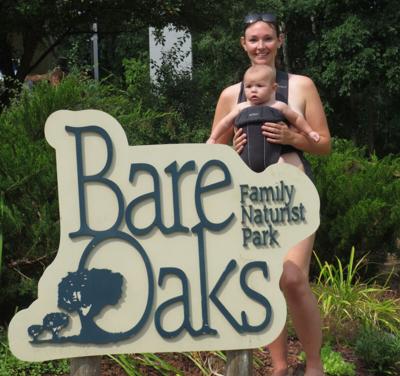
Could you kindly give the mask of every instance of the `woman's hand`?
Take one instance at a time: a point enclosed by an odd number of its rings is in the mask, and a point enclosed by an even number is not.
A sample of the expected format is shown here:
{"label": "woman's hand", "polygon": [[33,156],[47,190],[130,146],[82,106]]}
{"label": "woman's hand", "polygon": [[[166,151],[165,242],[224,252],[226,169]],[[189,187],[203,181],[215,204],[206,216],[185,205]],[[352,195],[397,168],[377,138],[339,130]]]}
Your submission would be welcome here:
{"label": "woman's hand", "polygon": [[247,141],[246,138],[246,134],[244,133],[242,128],[238,128],[240,129],[235,129],[234,135],[232,140],[235,151],[239,154],[241,153]]}
{"label": "woman's hand", "polygon": [[293,145],[294,140],[295,136],[295,133],[298,133],[296,129],[292,127],[290,127],[286,124],[282,122],[278,123],[264,123],[262,126],[262,134],[266,137],[267,141],[275,144],[288,145]]}

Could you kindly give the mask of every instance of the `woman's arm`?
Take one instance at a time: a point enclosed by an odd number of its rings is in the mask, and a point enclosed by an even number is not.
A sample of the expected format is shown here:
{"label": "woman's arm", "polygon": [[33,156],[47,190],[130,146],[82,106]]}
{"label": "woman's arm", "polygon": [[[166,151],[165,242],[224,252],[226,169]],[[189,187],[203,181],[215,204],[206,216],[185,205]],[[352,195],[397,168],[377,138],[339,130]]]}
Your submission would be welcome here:
{"label": "woman's arm", "polygon": [[318,133],[314,131],[306,120],[303,115],[291,109],[286,103],[282,102],[278,102],[282,112],[284,116],[289,122],[293,126],[295,126],[298,131],[303,134],[307,135],[307,137],[312,139],[315,142],[319,142],[320,137]]}
{"label": "woman's arm", "polygon": [[291,145],[300,150],[319,155],[329,154],[331,150],[331,139],[325,114],[319,94],[312,80],[305,76],[291,75],[289,82],[289,87],[292,85],[290,92],[289,101],[293,98],[293,102],[296,103],[298,108],[302,110],[305,118],[313,130],[320,134],[320,139],[318,143],[313,142],[303,134],[282,124],[277,124],[267,123],[262,127],[264,136],[266,136],[268,141],[272,143],[286,144]]}
{"label": "woman's arm", "polygon": [[[213,130],[222,119],[232,111],[236,104],[240,89],[240,83],[230,86],[223,90],[218,100],[215,112],[212,128]],[[227,144],[231,143],[233,132],[233,127],[230,127],[225,133],[216,140],[216,143]]]}
{"label": "woman's arm", "polygon": [[241,108],[239,104],[236,104],[233,109],[216,124],[213,125],[213,128],[210,136],[207,142],[212,144],[217,143],[217,140],[224,136],[227,132],[231,131],[233,127],[233,123],[235,119],[239,114]]}

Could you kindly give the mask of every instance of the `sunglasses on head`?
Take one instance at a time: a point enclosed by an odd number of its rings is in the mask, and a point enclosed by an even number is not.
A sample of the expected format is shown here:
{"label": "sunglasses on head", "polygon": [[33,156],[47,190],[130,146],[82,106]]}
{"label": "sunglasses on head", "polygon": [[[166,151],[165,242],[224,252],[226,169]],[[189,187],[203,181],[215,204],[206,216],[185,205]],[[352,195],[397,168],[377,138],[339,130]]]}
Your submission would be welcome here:
{"label": "sunglasses on head", "polygon": [[263,21],[268,23],[272,23],[276,24],[276,22],[277,20],[275,15],[270,13],[254,13],[247,15],[244,19],[244,23],[246,26],[254,23],[259,21]]}

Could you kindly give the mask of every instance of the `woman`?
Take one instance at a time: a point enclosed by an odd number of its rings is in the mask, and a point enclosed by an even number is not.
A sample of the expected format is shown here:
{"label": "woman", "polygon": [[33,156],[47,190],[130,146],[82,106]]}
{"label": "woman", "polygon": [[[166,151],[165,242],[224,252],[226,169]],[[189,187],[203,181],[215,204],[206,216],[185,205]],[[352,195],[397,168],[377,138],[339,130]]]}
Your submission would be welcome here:
{"label": "woman", "polygon": [[[282,275],[280,281],[280,287],[284,294],[293,323],[307,357],[306,376],[323,376],[323,368],[320,355],[320,350],[322,342],[321,323],[318,306],[309,284],[309,268],[315,235],[311,235],[289,250],[284,262]],[[289,74],[288,79],[288,103],[290,107],[303,114],[313,130],[319,133],[320,139],[319,143],[312,142],[304,135],[284,124],[266,123],[262,126],[263,134],[269,142],[282,145],[282,151],[287,150],[292,152],[285,155],[289,156],[297,149],[297,153],[302,156],[301,151],[320,155],[329,154],[331,147],[331,140],[326,118],[318,92],[312,80],[304,76]],[[264,64],[274,67],[277,53],[283,42],[283,36],[279,31],[275,16],[271,14],[250,14],[245,19],[245,29],[240,41],[243,48],[249,58],[252,65]],[[287,354],[287,334],[285,329],[281,334],[269,347],[272,359],[274,371],[273,376],[286,376],[288,371]],[[217,104],[213,124],[213,128],[226,115],[230,112],[237,103],[241,94],[241,82],[223,89]],[[240,130],[235,134],[234,145],[239,154],[246,142],[245,135]],[[233,135],[229,133],[218,139],[218,143],[227,143]],[[302,157],[301,165],[294,161],[301,170],[309,170],[306,160]],[[286,162],[291,163],[290,158],[285,158]],[[298,161],[299,157],[293,160]]]}

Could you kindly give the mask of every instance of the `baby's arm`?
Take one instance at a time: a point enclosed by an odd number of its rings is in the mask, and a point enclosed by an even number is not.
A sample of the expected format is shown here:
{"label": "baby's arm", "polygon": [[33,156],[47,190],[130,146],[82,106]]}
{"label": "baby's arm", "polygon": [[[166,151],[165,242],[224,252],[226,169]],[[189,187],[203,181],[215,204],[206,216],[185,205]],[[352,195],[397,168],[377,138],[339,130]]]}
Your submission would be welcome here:
{"label": "baby's arm", "polygon": [[206,143],[211,144],[215,144],[217,139],[224,134],[227,130],[231,128],[235,119],[239,114],[242,109],[244,108],[242,104],[238,104],[227,115],[221,119],[221,120],[214,128],[209,138]]}
{"label": "baby's arm", "polygon": [[279,105],[279,110],[281,110],[286,119],[300,131],[303,132],[314,141],[318,142],[320,138],[319,134],[313,130],[309,124],[303,116],[290,108],[286,103],[280,102]]}

